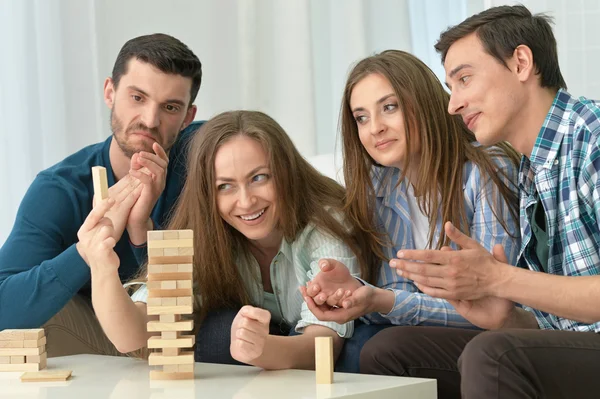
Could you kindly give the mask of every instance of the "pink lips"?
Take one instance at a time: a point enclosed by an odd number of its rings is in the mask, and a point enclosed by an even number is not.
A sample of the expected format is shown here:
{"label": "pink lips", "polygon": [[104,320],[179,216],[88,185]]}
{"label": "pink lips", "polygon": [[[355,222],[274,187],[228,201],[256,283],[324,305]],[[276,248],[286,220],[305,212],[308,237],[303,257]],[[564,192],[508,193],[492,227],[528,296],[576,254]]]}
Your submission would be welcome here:
{"label": "pink lips", "polygon": [[468,128],[470,130],[474,130],[472,129],[480,114],[481,113],[474,113],[476,114],[471,114],[463,118],[463,120],[465,124]]}
{"label": "pink lips", "polygon": [[376,143],[375,147],[379,149],[382,149],[386,147],[393,142],[397,140],[391,139],[384,139],[386,140],[382,140]]}

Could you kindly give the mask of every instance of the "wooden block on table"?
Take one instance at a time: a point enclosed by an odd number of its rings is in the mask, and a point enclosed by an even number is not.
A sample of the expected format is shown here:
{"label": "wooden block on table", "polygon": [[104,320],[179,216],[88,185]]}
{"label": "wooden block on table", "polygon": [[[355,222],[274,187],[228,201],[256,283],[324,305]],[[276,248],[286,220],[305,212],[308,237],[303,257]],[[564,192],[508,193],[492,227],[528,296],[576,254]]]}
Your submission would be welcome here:
{"label": "wooden block on table", "polygon": [[193,247],[188,248],[184,248],[180,247],[179,249],[178,247],[178,255],[181,256],[190,256],[194,255],[194,251]]}
{"label": "wooden block on table", "polygon": [[0,364],[10,364],[10,356],[0,356]]}
{"label": "wooden block on table", "polygon": [[31,340],[37,340],[41,339],[44,335],[44,329],[6,329],[1,331],[0,332],[0,341],[8,341]]}
{"label": "wooden block on table", "polygon": [[20,355],[16,355],[14,356],[10,356],[11,362],[9,363],[14,364],[24,364],[25,362],[25,356]]}
{"label": "wooden block on table", "polygon": [[148,243],[151,241],[159,240],[163,240],[164,238],[164,231],[148,231],[147,234],[147,239]]}
{"label": "wooden block on table", "polygon": [[148,248],[178,248],[193,247],[193,239],[173,239],[169,240],[165,239],[166,240],[158,240],[148,241]]}
{"label": "wooden block on table", "polygon": [[180,372],[179,371],[179,365],[175,365],[163,365],[163,372],[172,373]]}
{"label": "wooden block on table", "polygon": [[176,283],[176,289],[191,289],[192,287],[192,281],[190,280],[177,280]]}
{"label": "wooden block on table", "polygon": [[148,267],[148,272],[149,276],[155,274],[163,273],[163,269],[164,265],[160,264],[149,264]]}
{"label": "wooden block on table", "polygon": [[176,300],[176,305],[179,306],[193,306],[193,298],[190,296],[187,296],[183,297],[177,297]]}
{"label": "wooden block on table", "polygon": [[0,348],[0,356],[18,356],[35,355],[39,355],[45,351],[45,344],[40,347],[34,348]]}
{"label": "wooden block on table", "polygon": [[147,324],[147,331],[150,332],[176,331],[189,331],[193,330],[193,320],[187,320],[174,323],[163,323],[155,321],[149,321]]}
{"label": "wooden block on table", "polygon": [[69,379],[72,374],[72,370],[49,370],[45,371],[35,372],[30,372],[24,373],[21,377],[21,382],[29,382],[52,381],[65,381]]}
{"label": "wooden block on table", "polygon": [[177,365],[178,367],[178,371],[181,372],[194,372],[194,366],[196,366],[192,363],[193,364],[181,364]]}
{"label": "wooden block on table", "polygon": [[[193,256],[171,256],[151,255],[149,252],[148,257],[148,262],[154,264],[187,264],[193,262]],[[154,249],[157,250],[159,249]]]}
{"label": "wooden block on table", "polygon": [[23,372],[34,371],[38,371],[43,369],[47,366],[45,364],[33,363],[26,363],[22,364],[0,364],[0,372],[16,372],[20,371]]}
{"label": "wooden block on table", "polygon": [[179,297],[190,296],[190,298],[194,291],[191,288],[187,289],[177,289],[169,290],[153,289],[149,289],[148,294],[148,298],[165,297]]}
{"label": "wooden block on table", "polygon": [[177,271],[181,273],[193,273],[193,264],[191,263],[186,263],[184,264],[179,264],[177,265],[178,267]]}
{"label": "wooden block on table", "polygon": [[150,380],[181,380],[194,379],[194,372],[166,372],[158,370],[151,370],[149,375]]}
{"label": "wooden block on table", "polygon": [[161,305],[159,306],[177,306],[177,298],[175,297],[169,297],[165,298],[157,298],[161,300]]}
{"label": "wooden block on table", "polygon": [[177,273],[178,271],[178,265],[176,264],[164,264],[163,267],[163,273]]}
{"label": "wooden block on table", "polygon": [[193,230],[189,229],[185,229],[187,230],[180,230],[178,231],[178,235],[179,239],[193,239]]}
{"label": "wooden block on table", "polygon": [[24,340],[23,343],[23,347],[26,348],[32,348],[44,346],[46,345],[47,340],[45,336],[44,335],[41,339],[37,340]]}
{"label": "wooden block on table", "polygon": [[195,340],[195,336],[191,335],[182,335],[173,339],[167,339],[164,337],[155,336],[148,339],[148,348],[152,349],[165,348],[190,348],[194,346]]}
{"label": "wooden block on table", "polygon": [[[178,280],[193,280],[193,273],[181,273],[176,271],[174,272],[163,273],[149,274],[148,277],[148,281],[157,281]],[[168,265],[173,266],[177,267],[177,265]]]}
{"label": "wooden block on table", "polygon": [[179,231],[177,230],[165,230],[164,233],[164,240],[176,240],[180,238],[179,235]]}
{"label": "wooden block on table", "polygon": [[179,338],[180,336],[180,332],[178,331],[163,331],[162,330],[160,339],[161,338],[164,340],[174,340]]}
{"label": "wooden block on table", "polygon": [[163,348],[162,351],[162,355],[165,356],[179,356],[181,353],[181,348],[173,348],[169,347],[171,348]]}
{"label": "wooden block on table", "polygon": [[19,340],[17,341],[0,341],[0,348],[23,348],[24,346],[24,342],[30,342],[28,341]]}
{"label": "wooden block on table", "polygon": [[[163,257],[164,255],[164,249],[160,248],[152,248],[148,249],[148,255],[149,259],[151,259],[155,257]],[[153,262],[152,262],[153,264],[155,263]]]}
{"label": "wooden block on table", "polygon": [[153,297],[155,298],[147,298],[147,306],[161,306],[162,304],[162,298],[157,298]]}
{"label": "wooden block on table", "polygon": [[180,256],[178,248],[163,248],[163,256],[167,257],[168,256]]}
{"label": "wooden block on table", "polygon": [[179,314],[160,314],[159,319],[160,322],[164,323],[168,323],[177,322],[181,321],[181,315]]}
{"label": "wooden block on table", "polygon": [[159,353],[151,353],[148,358],[149,364],[151,366],[165,365],[172,364],[194,364],[194,352],[190,351],[182,351],[180,355],[176,356],[165,356]]}
{"label": "wooden block on table", "polygon": [[333,372],[334,368],[333,353],[333,341],[332,337],[315,337],[315,358],[316,384],[333,384]]}
{"label": "wooden block on table", "polygon": [[101,166],[92,166],[92,173],[94,192],[94,197],[96,198],[96,202],[98,202],[107,198],[108,198],[108,188],[107,175],[106,168]]}
{"label": "wooden block on table", "polygon": [[39,355],[30,355],[26,356],[26,363],[45,363],[47,359],[47,352],[45,352]]}
{"label": "wooden block on table", "polygon": [[147,306],[147,315],[165,315],[169,314],[178,315],[188,315],[193,313],[193,306],[164,306],[153,307]]}

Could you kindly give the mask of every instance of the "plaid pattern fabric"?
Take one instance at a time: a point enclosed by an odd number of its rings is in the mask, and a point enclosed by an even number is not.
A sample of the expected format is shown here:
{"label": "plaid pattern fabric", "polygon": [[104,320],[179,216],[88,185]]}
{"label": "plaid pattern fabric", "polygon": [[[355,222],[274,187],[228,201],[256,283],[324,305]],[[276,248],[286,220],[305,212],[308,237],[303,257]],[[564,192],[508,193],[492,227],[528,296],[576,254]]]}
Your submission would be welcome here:
{"label": "plaid pattern fabric", "polygon": [[[549,252],[548,273],[567,276],[587,276],[600,274],[600,104],[582,97],[577,100],[564,90],[559,90],[537,138],[530,157],[522,157],[519,177],[522,245],[519,266],[536,271],[543,271],[535,252],[536,239],[531,230],[535,202],[541,199],[546,215]],[[600,323],[586,324],[548,314],[528,307],[524,307],[536,316],[540,328],[581,331],[600,331]]]}
{"label": "plaid pattern fabric", "polygon": [[[510,215],[509,207],[492,183],[483,181],[478,167],[470,162],[466,162],[463,171],[463,183],[465,207],[469,224],[467,233],[490,251],[497,244],[503,244],[509,262],[515,265],[520,244],[518,226]],[[469,328],[474,328],[472,324],[466,320],[445,300],[431,297],[420,292],[412,281],[399,277],[386,260],[381,266],[377,286],[389,289],[395,292],[395,305],[389,314],[373,313],[362,318],[365,322],[382,324],[447,326]],[[400,169],[375,167],[372,174],[376,198],[376,209],[380,224],[391,240],[393,247],[383,249],[387,259],[395,258],[399,249],[424,249],[415,247],[410,212],[407,200],[407,180],[399,181],[401,174]],[[516,190],[517,168],[504,156],[492,155],[499,169],[504,170],[511,181],[504,181],[509,186]],[[438,237],[444,222],[439,216],[434,237]],[[506,222],[509,232],[505,231],[500,222],[493,213],[492,209]],[[497,154],[497,147],[489,150]],[[438,242],[433,242],[434,249]]]}

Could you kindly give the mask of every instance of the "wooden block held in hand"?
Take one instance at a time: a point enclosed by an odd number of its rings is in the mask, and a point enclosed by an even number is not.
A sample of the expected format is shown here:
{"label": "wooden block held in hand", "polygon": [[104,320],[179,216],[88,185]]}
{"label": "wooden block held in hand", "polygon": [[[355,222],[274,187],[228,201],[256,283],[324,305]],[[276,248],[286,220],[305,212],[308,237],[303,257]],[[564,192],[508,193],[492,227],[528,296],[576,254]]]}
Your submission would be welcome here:
{"label": "wooden block held in hand", "polygon": [[28,372],[24,373],[21,377],[21,382],[28,382],[51,381],[65,381],[71,377],[72,371],[70,370],[46,370],[48,371],[32,372]]}
{"label": "wooden block held in hand", "polygon": [[333,384],[333,371],[334,367],[333,354],[333,341],[332,337],[315,337],[315,358],[316,384]]}
{"label": "wooden block held in hand", "polygon": [[106,168],[101,166],[93,166],[92,169],[92,173],[94,192],[94,196],[96,199],[96,203],[107,198],[108,198],[108,186]]}

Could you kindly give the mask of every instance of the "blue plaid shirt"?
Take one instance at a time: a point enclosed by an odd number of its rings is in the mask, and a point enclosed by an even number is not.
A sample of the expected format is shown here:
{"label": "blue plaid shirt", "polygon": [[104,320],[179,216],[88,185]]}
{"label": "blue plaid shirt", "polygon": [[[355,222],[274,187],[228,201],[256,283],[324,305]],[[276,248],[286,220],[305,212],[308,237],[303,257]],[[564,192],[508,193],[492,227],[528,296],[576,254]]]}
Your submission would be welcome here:
{"label": "blue plaid shirt", "polygon": [[[518,226],[510,215],[509,207],[492,182],[482,186],[482,179],[479,168],[471,162],[466,162],[463,171],[463,185],[466,216],[469,223],[469,235],[490,251],[497,244],[503,244],[509,262],[515,265],[520,244]],[[446,300],[432,297],[420,292],[412,281],[399,277],[386,261],[381,265],[377,286],[395,291],[395,303],[389,314],[372,313],[362,318],[367,322],[382,324],[447,326],[469,328],[475,327],[460,315],[456,311]],[[407,180],[399,182],[401,175],[400,169],[375,167],[373,171],[373,182],[376,198],[376,209],[380,224],[390,237],[393,247],[384,248],[384,253],[387,259],[395,258],[399,249],[415,249],[410,212],[407,200]],[[507,158],[493,155],[493,159],[499,169],[504,170],[511,181],[504,183],[516,191],[517,169]],[[437,223],[434,237],[438,237],[443,225],[440,214]],[[492,208],[505,221],[509,231],[505,231],[498,219],[494,215]],[[434,249],[437,241],[433,242]]]}
{"label": "blue plaid shirt", "polygon": [[[535,203],[541,199],[545,212],[548,237],[549,257],[547,265],[548,273],[567,276],[587,276],[600,274],[600,104],[584,98],[575,99],[567,91],[559,90],[535,142],[530,158],[522,157],[519,177],[522,245],[519,266],[536,271],[543,271],[535,253],[536,239],[532,232],[530,223]],[[600,323],[586,324],[548,314],[525,306],[535,315],[540,328],[600,332]]]}

